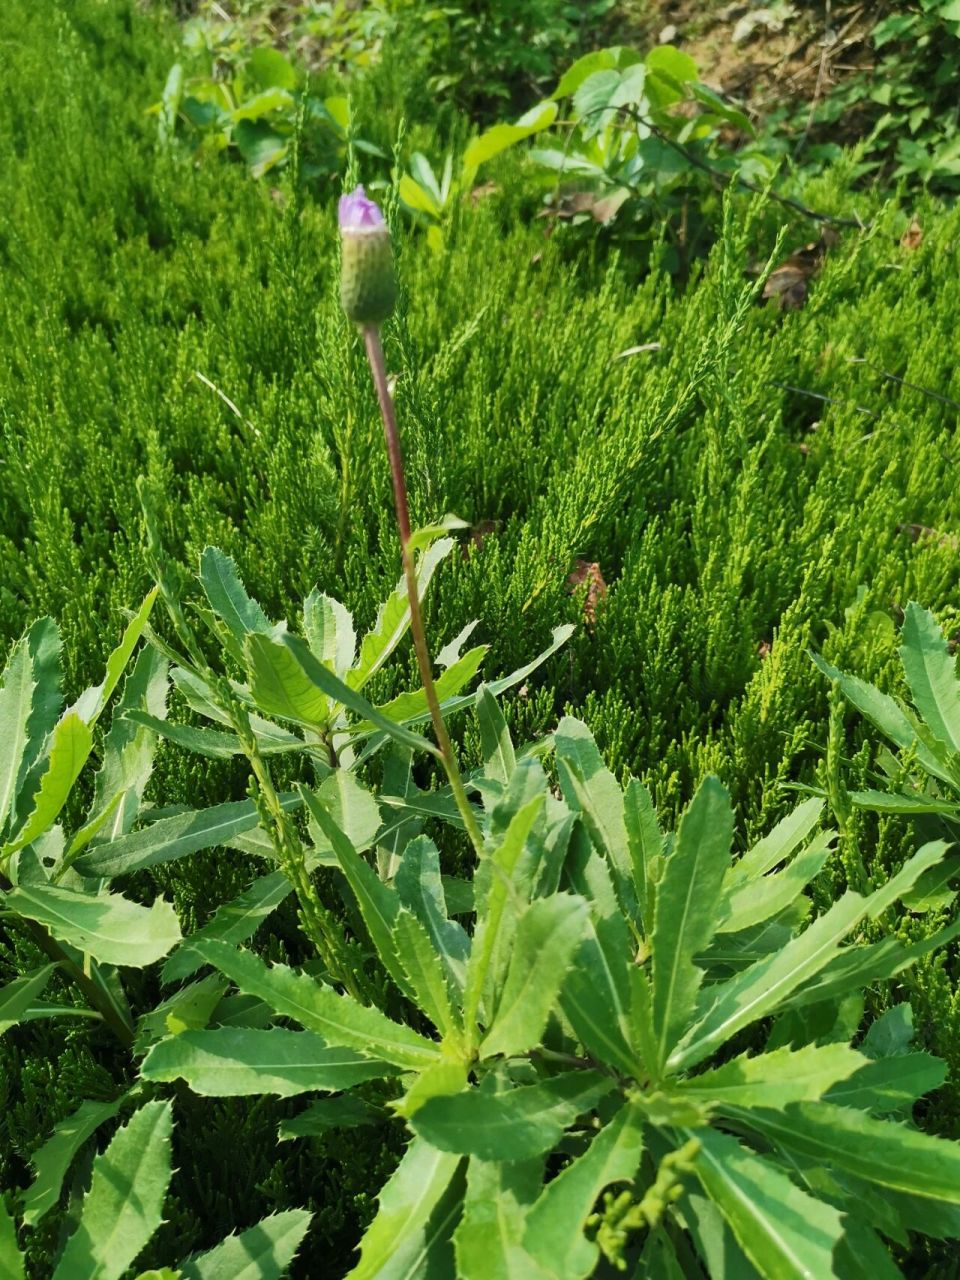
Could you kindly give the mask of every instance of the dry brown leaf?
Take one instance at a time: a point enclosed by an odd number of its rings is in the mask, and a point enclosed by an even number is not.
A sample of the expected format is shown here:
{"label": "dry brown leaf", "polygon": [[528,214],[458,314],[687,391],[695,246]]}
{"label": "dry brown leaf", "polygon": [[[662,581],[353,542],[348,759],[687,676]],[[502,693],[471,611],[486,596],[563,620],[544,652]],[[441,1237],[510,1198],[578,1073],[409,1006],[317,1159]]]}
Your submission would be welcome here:
{"label": "dry brown leaf", "polygon": [[584,559],[578,558],[567,580],[571,590],[575,591],[586,585],[583,601],[583,615],[586,623],[591,626],[595,623],[599,602],[606,597],[608,589],[597,562],[589,562]]}
{"label": "dry brown leaf", "polygon": [[921,225],[917,217],[914,216],[907,231],[902,236],[900,242],[902,248],[909,251],[915,251],[920,248],[923,242],[923,233]]}

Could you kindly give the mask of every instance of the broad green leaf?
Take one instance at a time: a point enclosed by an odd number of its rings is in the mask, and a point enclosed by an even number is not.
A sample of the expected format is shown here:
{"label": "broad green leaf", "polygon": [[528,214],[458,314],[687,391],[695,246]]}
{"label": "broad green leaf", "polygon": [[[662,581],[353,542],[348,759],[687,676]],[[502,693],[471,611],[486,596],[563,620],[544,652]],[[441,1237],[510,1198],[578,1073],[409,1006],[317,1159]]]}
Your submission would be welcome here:
{"label": "broad green leaf", "polygon": [[15,1225],[6,1208],[4,1201],[0,1197],[0,1274],[7,1280],[25,1280],[25,1260],[19,1249]]}
{"label": "broad green leaf", "polygon": [[844,1235],[835,1253],[836,1274],[843,1276],[849,1280],[904,1280],[903,1272],[896,1266],[878,1232],[859,1218],[849,1215],[844,1219]]}
{"label": "broad green leaf", "polygon": [[712,1001],[702,1018],[695,1024],[669,1057],[667,1066],[671,1072],[689,1069],[711,1054],[739,1030],[771,1012],[793,992],[811,979],[836,956],[841,942],[865,915],[865,901],[859,895],[847,893],[805,931],[781,950],[762,959],[710,991]]}
{"label": "broad green leaf", "polygon": [[[359,691],[381,667],[400,642],[410,625],[410,611],[405,576],[379,611],[374,627],[363,638],[357,663],[347,675],[346,682],[352,690]],[[451,537],[441,537],[425,549],[419,558],[416,569],[419,600],[423,600],[435,571],[440,562],[453,551],[456,544]]]}
{"label": "broad green leaf", "polygon": [[86,690],[67,712],[65,718],[75,714],[91,728],[95,724],[113,693],[139,640],[143,634],[159,590],[156,586],[148,595],[137,613],[128,624],[120,643],[108,658],[103,682],[98,686]]}
{"label": "broad green leaf", "polygon": [[433,193],[425,188],[409,174],[403,174],[400,179],[399,188],[399,196],[403,203],[412,211],[424,213],[438,220],[442,215],[442,208]]}
{"label": "broad green leaf", "polygon": [[[833,1104],[879,1115],[905,1110],[909,1112],[915,1102],[924,1095],[942,1086],[947,1076],[947,1065],[940,1059],[924,1053],[908,1053],[875,1061],[868,1061],[849,1078],[830,1089],[824,1096],[825,1100]],[[785,1099],[772,1099],[768,1105],[782,1105]]]}
{"label": "broad green leaf", "polygon": [[305,1210],[289,1210],[266,1217],[254,1226],[228,1238],[211,1250],[180,1264],[180,1280],[283,1280],[296,1253],[303,1241],[312,1219],[312,1214]]}
{"label": "broad green leaf", "polygon": [[926,724],[951,753],[960,751],[960,683],[957,679],[955,659],[949,654],[946,641],[933,615],[912,601],[907,607],[904,620],[901,659],[914,704]]}
{"label": "broad green leaf", "polygon": [[249,63],[251,74],[259,85],[264,88],[279,88],[291,91],[297,87],[298,78],[296,69],[290,61],[277,49],[267,46],[254,48],[250,56]]}
{"label": "broad green leaf", "polygon": [[345,678],[354,661],[356,642],[352,616],[340,602],[315,590],[304,600],[304,630],[309,645],[315,656],[341,679]]}
{"label": "broad green leaf", "polygon": [[458,1280],[551,1280],[555,1272],[540,1268],[521,1245],[527,1211],[538,1195],[543,1179],[543,1159],[515,1163],[489,1162],[471,1158],[467,1171],[467,1184],[462,1217],[454,1235]]}
{"label": "broad green leaf", "polygon": [[57,724],[51,737],[47,767],[41,776],[32,811],[15,837],[7,846],[6,852],[11,853],[23,848],[52,826],[67,800],[93,747],[93,733],[91,727],[74,712],[68,712]]}
{"label": "broad green leaf", "polygon": [[657,1060],[653,1068],[661,1070],[692,1019],[704,971],[694,964],[694,956],[708,946],[718,923],[718,903],[724,878],[729,867],[734,818],[727,793],[716,778],[706,778],[681,818],[675,847],[665,861],[656,893],[654,923],[651,937],[653,1016],[657,1034]]}
{"label": "broad green leaf", "polygon": [[171,1102],[147,1102],[115,1135],[105,1152],[94,1160],[91,1187],[84,1198],[79,1225],[68,1240],[52,1280],[120,1280],[161,1224],[163,1205],[171,1176],[170,1145],[172,1126]]}
{"label": "broad green leaf", "polygon": [[280,641],[273,639],[269,634],[247,633],[243,646],[244,659],[249,677],[251,693],[258,707],[267,714],[315,729],[325,726],[330,719],[331,709],[330,699],[307,675],[293,653]]}
{"label": "broad green leaf", "polygon": [[289,1017],[322,1036],[332,1046],[354,1048],[369,1056],[406,1069],[422,1069],[440,1060],[439,1047],[402,1024],[394,1023],[377,1009],[364,1006],[303,974],[282,965],[269,967],[249,952],[237,951],[223,943],[206,940],[196,945],[204,961],[216,967],[234,982],[243,993],[260,998],[282,1016]]}
{"label": "broad green leaf", "polygon": [[[901,1192],[960,1205],[960,1145],[890,1121],[876,1119],[853,1110],[824,1103],[795,1103],[779,1111],[750,1111],[748,1124],[779,1147],[849,1172],[869,1182]],[[729,1114],[737,1115],[737,1108],[730,1108]]]}
{"label": "broad green leaf", "polygon": [[516,143],[550,127],[557,117],[558,109],[556,102],[548,100],[536,105],[517,120],[515,124],[496,124],[468,144],[463,156],[463,170],[465,184],[469,185],[478,169],[491,159]]}
{"label": "broad green leaf", "polygon": [[862,1042],[861,1050],[865,1055],[874,1060],[907,1054],[914,1037],[913,1010],[908,1000],[888,1009],[871,1024]]}
{"label": "broad green leaf", "polygon": [[823,812],[824,802],[815,797],[801,804],[778,823],[770,833],[759,841],[746,853],[733,864],[726,879],[726,886],[732,889],[738,884],[751,882],[768,873],[794,853],[813,830]]}
{"label": "broad green leaf", "polygon": [[859,1069],[869,1066],[868,1060],[846,1045],[838,1043],[821,1046],[810,1044],[795,1050],[787,1047],[755,1056],[740,1055],[719,1067],[674,1085],[673,1090],[680,1097],[697,1099],[706,1104],[730,1104],[746,1108],[783,1106],[790,1102],[819,1100],[839,1081],[855,1080]]}
{"label": "broad green leaf", "polygon": [[922,742],[915,726],[897,702],[874,687],[856,677],[844,674],[817,655],[811,655],[814,662],[824,675],[835,681],[846,698],[882,733],[902,750],[912,752],[920,765],[929,773],[950,785],[955,785],[950,773],[942,761]]}
{"label": "broad green leaf", "polygon": [[298,1115],[282,1122],[278,1131],[278,1140],[283,1141],[304,1137],[322,1136],[334,1129],[361,1127],[374,1124],[383,1124],[387,1114],[382,1109],[350,1094],[343,1094],[336,1097],[316,1101]]}
{"label": "broad green leaf", "polygon": [[145,967],[166,955],[181,939],[179,924],[173,905],[159,897],[150,909],[116,894],[87,894],[48,885],[20,885],[4,895],[7,905],[22,916],[44,925],[54,937],[107,964]]}
{"label": "broad green leaf", "polygon": [[21,1021],[29,1008],[42,993],[49,981],[55,967],[52,963],[12,981],[0,989],[0,1036]]}
{"label": "broad green leaf", "polygon": [[116,1116],[130,1096],[126,1094],[112,1102],[84,1101],[72,1114],[58,1124],[53,1133],[30,1157],[35,1173],[34,1181],[22,1196],[23,1218],[25,1225],[33,1226],[58,1202],[64,1180],[77,1154],[85,1143],[102,1124]]}
{"label": "broad green leaf", "polygon": [[661,872],[664,838],[658,823],[652,799],[648,791],[639,780],[632,778],[624,791],[624,817],[634,888],[640,914],[640,926],[648,936],[653,926],[655,888]]}
{"label": "broad green leaf", "polygon": [[291,893],[293,886],[284,872],[274,872],[259,878],[233,900],[219,907],[207,924],[183,941],[165,963],[162,977],[165,984],[183,980],[191,976],[204,962],[190,946],[194,940],[211,939],[237,945],[248,940],[262,923]]}
{"label": "broad green leaf", "polygon": [[413,913],[424,926],[441,958],[448,978],[454,990],[462,991],[465,980],[467,959],[470,949],[470,941],[462,925],[448,918],[448,907],[440,870],[439,855],[434,843],[423,836],[410,841],[404,850],[402,860],[394,880],[394,885],[401,904]]}
{"label": "broad green leaf", "polygon": [[589,924],[589,911],[584,899],[565,894],[557,894],[531,902],[518,920],[505,981],[492,1024],[479,1048],[481,1057],[500,1055],[508,1057],[526,1052],[538,1045],[548,1018]]}
{"label": "broad green leaf", "polygon": [[393,925],[393,939],[397,957],[417,1006],[425,1014],[444,1037],[459,1037],[460,1023],[454,1013],[443,965],[426,929],[414,915],[405,909],[399,909]]}
{"label": "broad green leaf", "polygon": [[629,920],[635,923],[639,918],[639,908],[634,883],[634,869],[624,814],[624,796],[614,776],[606,767],[590,732],[582,722],[571,717],[564,717],[557,726],[554,739],[561,789],[571,810],[580,815],[597,846],[606,856],[620,903]]}
{"label": "broad green leaf", "polygon": [[[220,804],[206,810],[190,811],[167,818],[162,818],[143,828],[102,846],[98,846],[81,855],[73,865],[81,875],[91,877],[112,877],[177,859],[200,850],[228,843],[234,838],[257,827],[258,814],[251,800]],[[283,795],[281,801],[287,810],[297,809],[302,802],[299,795]]]}
{"label": "broad green leaf", "polygon": [[497,700],[490,692],[489,687],[484,683],[477,691],[477,719],[480,732],[485,774],[504,785],[508,783],[516,766],[516,755],[507,725]]}
{"label": "broad green leaf", "polygon": [[3,684],[0,690],[0,740],[3,744],[3,753],[0,757],[0,835],[9,816],[13,809],[21,767],[28,749],[28,727],[35,691],[34,673],[26,637],[14,647],[3,674]]}
{"label": "broad green leaf", "polygon": [[[322,807],[357,852],[368,850],[375,842],[383,824],[376,798],[350,771],[338,767],[323,781],[317,793]],[[316,847],[322,852],[334,852],[329,839],[315,824],[315,820],[309,825]]]}
{"label": "broad green leaf", "polygon": [[405,746],[439,756],[437,748],[421,736],[387,719],[361,696],[354,688],[339,680],[315,658],[304,642],[292,635],[285,635],[282,642],[293,655],[309,682],[333,701],[353,712],[361,721],[368,722],[376,729],[382,730],[390,737]]}
{"label": "broad green leaf", "polygon": [[[501,933],[513,876],[533,826],[543,807],[543,795],[531,800],[514,815],[499,847],[489,855],[492,877],[485,907],[478,920],[467,966],[464,1000],[464,1023],[468,1031],[477,1022],[482,1002],[490,996],[488,989],[493,976],[505,962],[505,953],[510,940],[505,943]],[[493,1009],[487,1011],[489,1018]]]}
{"label": "broad green leaf", "polygon": [[823,1280],[834,1275],[833,1255],[843,1233],[843,1218],[836,1209],[798,1189],[774,1164],[745,1150],[734,1138],[710,1129],[683,1132],[684,1138],[696,1138],[701,1145],[695,1157],[696,1172],[705,1191],[724,1216],[740,1246],[765,1280]]}
{"label": "broad green leaf", "polygon": [[[648,52],[644,60],[648,70],[655,73],[665,83],[675,90],[675,96],[671,95],[670,101],[678,101],[683,95],[683,86],[689,82],[699,81],[698,67],[692,57],[670,44],[656,45]],[[657,106],[668,105],[658,93]]]}
{"label": "broad green leaf", "polygon": [[[467,1087],[469,1068],[462,1053],[460,1057],[444,1060],[419,1072],[413,1079],[403,1096],[389,1103],[391,1110],[397,1115],[407,1120],[430,1099],[458,1094]],[[455,1045],[455,1052],[459,1052],[461,1046]]]}
{"label": "broad green leaf", "polygon": [[582,1234],[586,1223],[603,1191],[613,1183],[634,1181],[643,1151],[642,1111],[626,1103],[602,1128],[582,1155],[576,1158],[547,1185],[528,1214],[523,1245],[555,1280],[583,1280],[592,1274],[599,1260],[599,1247]]}
{"label": "broad green leaf", "polygon": [[267,1094],[286,1097],[312,1091],[340,1092],[362,1082],[394,1074],[394,1068],[348,1049],[330,1047],[319,1035],[280,1028],[262,1030],[239,1028],[217,1028],[185,1031],[154,1044],[144,1061],[140,1073],[145,1080],[167,1083],[182,1078],[197,1095],[225,1097]]}
{"label": "broad green leaf", "polygon": [[226,625],[237,641],[242,644],[246,635],[252,632],[270,633],[273,629],[258,603],[249,597],[240,578],[235,561],[215,547],[207,546],[200,555],[199,579],[211,607],[214,612]]}
{"label": "broad green leaf", "polygon": [[587,1112],[614,1087],[614,1080],[595,1071],[581,1070],[552,1077],[534,1085],[524,1085],[497,1093],[474,1087],[452,1096],[436,1097],[425,1102],[408,1121],[417,1134],[438,1149],[477,1157],[482,1160],[511,1162],[529,1159],[551,1150],[569,1125],[580,1115]]}
{"label": "broad green leaf", "polygon": [[553,95],[553,99],[559,99],[573,94],[587,78],[596,71],[623,68],[630,66],[641,61],[640,55],[631,50],[619,46],[592,51],[584,55],[570,66],[561,79]]}
{"label": "broad green leaf", "polygon": [[138,1054],[145,1054],[150,1046],[172,1034],[176,1035],[188,1030],[197,1030],[205,1028],[222,1002],[228,983],[222,975],[214,973],[183,987],[140,1017],[134,1051]]}
{"label": "broad green leaf", "polygon": [[[490,646],[482,645],[473,648],[434,678],[435,688],[438,699],[441,703],[456,696],[475,676]],[[402,693],[390,701],[377,707],[378,712],[393,722],[401,724],[416,720],[429,713],[425,692],[421,689]],[[361,723],[359,729],[371,727]]]}
{"label": "broad green leaf", "polygon": [[[418,1276],[450,1276],[454,1275],[452,1250],[449,1240],[461,1208],[462,1178],[457,1176],[461,1163],[460,1157],[434,1149],[425,1141],[414,1139],[409,1145],[399,1166],[379,1194],[379,1210],[360,1243],[360,1260],[346,1280],[412,1280]],[[442,1264],[434,1271],[429,1268],[438,1262]]]}
{"label": "broad green leaf", "polygon": [[821,834],[784,869],[753,880],[739,880],[733,884],[727,879],[727,892],[719,911],[721,916],[717,931],[722,934],[742,931],[780,914],[788,908],[819,873],[830,856],[835,836],[831,831]]}
{"label": "broad green leaf", "polygon": [[381,881],[378,875],[359,855],[351,842],[315,795],[307,788],[301,786],[300,790],[309,813],[328,847],[332,850],[356,900],[371,940],[385,968],[402,993],[415,1000],[416,994],[398,957],[393,932],[400,906],[396,893]]}

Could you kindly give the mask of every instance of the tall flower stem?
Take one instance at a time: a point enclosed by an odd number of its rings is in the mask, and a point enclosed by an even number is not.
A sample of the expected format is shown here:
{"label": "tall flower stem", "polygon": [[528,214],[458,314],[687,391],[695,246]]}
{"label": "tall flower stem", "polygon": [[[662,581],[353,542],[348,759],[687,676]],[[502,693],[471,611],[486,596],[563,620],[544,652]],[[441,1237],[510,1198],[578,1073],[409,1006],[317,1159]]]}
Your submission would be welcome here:
{"label": "tall flower stem", "polygon": [[384,356],[378,326],[363,326],[364,343],[379,401],[391,472],[411,621],[411,629],[422,682],[437,742],[454,798],[468,834],[479,856],[484,854],[483,838],[473,808],[468,799],[449,735],[442,715],[434,681],[419,598],[414,555],[410,548],[410,524],[406,484],[399,436],[393,404],[388,385]]}

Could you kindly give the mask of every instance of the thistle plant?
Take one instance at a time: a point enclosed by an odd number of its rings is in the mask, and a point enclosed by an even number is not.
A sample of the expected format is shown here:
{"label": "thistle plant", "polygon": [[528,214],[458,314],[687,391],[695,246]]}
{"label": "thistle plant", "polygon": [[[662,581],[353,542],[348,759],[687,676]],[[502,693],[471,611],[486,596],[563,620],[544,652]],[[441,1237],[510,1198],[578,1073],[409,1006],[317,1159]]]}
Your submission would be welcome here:
{"label": "thistle plant", "polygon": [[377,204],[367,198],[362,185],[340,199],[339,220],[342,248],[341,301],[347,317],[360,326],[380,408],[390,466],[413,638],[417,660],[435,734],[454,799],[475,850],[482,855],[483,841],[474,812],[468,799],[436,691],[418,593],[417,576],[411,534],[407,491],[399,433],[387,375],[379,327],[391,315],[396,299],[396,285],[389,229]]}

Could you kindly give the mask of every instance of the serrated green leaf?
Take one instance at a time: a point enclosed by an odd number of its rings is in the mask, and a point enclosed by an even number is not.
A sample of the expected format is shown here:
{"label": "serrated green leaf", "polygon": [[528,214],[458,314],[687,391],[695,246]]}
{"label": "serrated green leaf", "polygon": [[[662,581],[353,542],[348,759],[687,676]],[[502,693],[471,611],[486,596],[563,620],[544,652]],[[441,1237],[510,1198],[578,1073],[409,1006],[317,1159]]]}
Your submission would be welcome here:
{"label": "serrated green leaf", "polygon": [[84,1144],[102,1124],[116,1116],[129,1098],[129,1094],[125,1094],[111,1103],[84,1101],[72,1114],[58,1124],[50,1137],[30,1157],[35,1173],[34,1181],[22,1196],[23,1222],[30,1227],[40,1220],[59,1200],[64,1180],[74,1159]]}
{"label": "serrated green leaf", "polygon": [[348,1275],[347,1280],[410,1280],[430,1274],[453,1275],[453,1251],[449,1242],[460,1209],[463,1192],[462,1176],[457,1177],[461,1164],[460,1157],[437,1150],[422,1140],[413,1139],[399,1166],[379,1194],[379,1210],[360,1243],[361,1261]]}
{"label": "serrated green leaf", "polygon": [[[352,690],[359,691],[381,667],[400,642],[410,625],[410,614],[405,577],[400,581],[392,594],[380,609],[374,627],[363,638],[357,663],[347,674],[346,682]],[[416,573],[419,600],[423,601],[435,570],[444,558],[452,552],[456,544],[452,538],[442,536],[424,550],[417,562]]]}
{"label": "serrated green leaf", "polygon": [[[490,646],[482,645],[473,648],[435,677],[435,689],[438,699],[442,703],[456,696],[474,678]],[[421,689],[402,693],[389,702],[378,706],[377,711],[395,724],[403,724],[418,720],[429,714],[426,693]],[[374,727],[361,722],[356,728],[363,730]]]}
{"label": "serrated green leaf", "polygon": [[0,1272],[5,1280],[25,1280],[25,1260],[18,1245],[15,1225],[6,1208],[4,1201],[0,1197]]}
{"label": "serrated green leaf", "polygon": [[467,958],[470,950],[470,940],[461,925],[449,919],[444,885],[440,871],[439,855],[434,843],[423,836],[410,841],[406,847],[394,880],[394,886],[401,904],[413,913],[425,927],[440,957],[452,989],[462,993],[465,980]]}
{"label": "serrated green leaf", "polygon": [[[770,1141],[785,1149],[849,1172],[875,1185],[960,1206],[960,1145],[890,1121],[876,1119],[853,1110],[824,1103],[795,1103],[779,1111],[750,1111],[748,1124]],[[737,1114],[737,1109],[731,1107],[730,1114]]]}
{"label": "serrated green leaf", "polygon": [[272,627],[258,603],[249,597],[240,578],[235,562],[216,547],[208,546],[200,553],[199,580],[212,610],[226,625],[236,640],[242,644],[246,635],[252,632],[271,633]]}
{"label": "serrated green leaf", "polygon": [[477,691],[477,719],[480,732],[485,774],[504,785],[508,783],[516,766],[516,755],[507,725],[497,700],[491,693],[488,685],[482,684]]}
{"label": "serrated green leaf", "polygon": [[362,1082],[395,1074],[392,1066],[343,1048],[330,1048],[318,1034],[284,1029],[217,1028],[186,1031],[163,1040],[152,1047],[140,1068],[143,1079],[166,1083],[182,1078],[197,1095],[222,1097],[264,1095],[287,1097],[311,1091],[340,1092]]}
{"label": "serrated green leaf", "polygon": [[[206,810],[190,811],[167,818],[162,818],[143,828],[104,845],[92,848],[77,859],[73,866],[81,875],[91,877],[112,877],[177,859],[200,850],[228,843],[236,837],[257,827],[258,814],[251,800],[216,805]],[[287,810],[294,810],[302,804],[300,795],[282,795],[281,802]]]}
{"label": "serrated green leaf", "polygon": [[960,684],[957,679],[955,659],[949,654],[946,641],[933,615],[912,601],[907,607],[904,619],[901,658],[914,704],[926,724],[951,753],[960,751]]}
{"label": "serrated green leaf", "polygon": [[407,1120],[426,1102],[431,1099],[459,1094],[467,1086],[468,1068],[466,1061],[462,1058],[442,1061],[420,1071],[413,1079],[403,1096],[389,1104],[393,1113]]}
{"label": "serrated green leaf", "polygon": [[555,1076],[536,1084],[519,1086],[498,1094],[473,1087],[455,1095],[431,1098],[408,1121],[415,1132],[438,1149],[477,1157],[483,1160],[512,1162],[530,1159],[552,1149],[568,1126],[580,1115],[588,1111],[614,1087],[614,1080],[595,1071],[577,1071]]}
{"label": "serrated green leaf", "polygon": [[242,992],[262,1000],[282,1016],[289,1017],[322,1036],[329,1045],[354,1048],[368,1056],[408,1069],[422,1069],[440,1060],[439,1047],[402,1024],[394,1023],[377,1009],[360,1005],[349,996],[342,996],[307,976],[282,965],[267,966],[250,952],[237,951],[223,943],[206,940],[196,945],[204,961],[216,967],[234,982]]}
{"label": "serrated green leaf", "polygon": [[21,767],[28,749],[28,725],[33,704],[35,688],[34,674],[27,642],[25,637],[13,649],[3,674],[3,683],[0,689],[0,739],[5,745],[0,761],[0,835],[9,816],[13,809]]}
{"label": "serrated green leaf", "polygon": [[841,1083],[830,1089],[824,1096],[824,1100],[833,1104],[879,1115],[904,1110],[908,1112],[919,1098],[943,1085],[947,1074],[946,1064],[940,1059],[924,1053],[909,1053],[876,1061],[867,1061],[863,1067]]}
{"label": "serrated green leaf", "polygon": [[75,715],[82,719],[91,728],[95,725],[115,689],[132,654],[145,629],[159,590],[156,586],[147,596],[137,613],[128,624],[119,644],[108,657],[104,679],[100,685],[86,690],[77,701],[67,711],[66,716]]}
{"label": "serrated green leaf", "polygon": [[633,1180],[637,1173],[643,1151],[643,1117],[639,1109],[627,1103],[606,1123],[581,1156],[577,1157],[547,1185],[527,1215],[522,1244],[555,1280],[583,1280],[592,1274],[599,1260],[599,1247],[583,1235],[586,1222],[602,1192],[613,1183]]}
{"label": "serrated green leaf", "polygon": [[325,726],[331,717],[331,700],[308,677],[294,655],[282,642],[260,632],[247,634],[243,643],[243,653],[253,699],[261,710],[270,715],[315,729]]}
{"label": "serrated green leaf", "polygon": [[654,924],[651,939],[653,1016],[657,1040],[657,1060],[653,1067],[659,1071],[689,1025],[704,974],[694,963],[694,956],[708,946],[719,921],[717,907],[725,874],[729,868],[734,819],[727,792],[715,778],[705,779],[681,819],[675,847],[667,858],[656,890]]}
{"label": "serrated green leaf", "polygon": [[22,916],[44,925],[54,937],[103,963],[141,968],[165,956],[181,939],[179,923],[172,905],[159,897],[150,909],[116,894],[86,894],[47,885],[21,885],[5,894],[7,905]]}
{"label": "serrated green leaf", "polygon": [[28,631],[26,639],[33,673],[34,689],[31,709],[27,725],[27,743],[22,758],[16,784],[16,802],[11,812],[20,819],[28,807],[38,780],[37,770],[43,767],[41,759],[49,733],[53,731],[62,710],[63,698],[60,687],[62,673],[60,660],[61,639],[56,625],[50,617],[38,620]]}
{"label": "serrated green leaf", "polygon": [[441,959],[424,927],[412,913],[401,907],[393,924],[393,939],[397,957],[414,995],[415,1002],[444,1037],[459,1037],[460,1023],[454,1012]]}
{"label": "serrated green leaf", "polygon": [[867,1059],[846,1045],[838,1043],[821,1046],[808,1044],[795,1050],[787,1047],[755,1056],[741,1055],[717,1068],[672,1086],[678,1096],[700,1100],[705,1103],[730,1104],[746,1108],[783,1106],[790,1102],[818,1100],[840,1081],[848,1081],[869,1064]]}
{"label": "serrated green leaf", "polygon": [[354,660],[356,640],[352,616],[340,602],[315,590],[304,600],[304,631],[309,645],[315,656],[340,678],[344,679]]}
{"label": "serrated green leaf", "polygon": [[528,906],[518,920],[505,981],[492,1024],[479,1048],[481,1057],[510,1056],[526,1052],[538,1044],[549,1016],[589,924],[588,908],[585,899],[565,894],[557,894],[547,898],[537,899]]}
{"label": "serrated green leaf", "polygon": [[526,1214],[539,1192],[543,1177],[543,1160],[507,1164],[471,1158],[467,1171],[467,1185],[462,1216],[454,1236],[458,1280],[551,1280],[554,1272],[540,1268],[521,1244]]}
{"label": "serrated green leaf", "polygon": [[180,1265],[181,1280],[280,1280],[284,1277],[309,1228],[313,1215],[307,1210],[290,1210],[266,1217],[254,1226],[228,1238],[208,1252],[187,1260]]}
{"label": "serrated green leaf", "polygon": [[759,841],[746,853],[733,864],[726,879],[727,886],[732,889],[738,884],[749,882],[767,874],[797,850],[816,825],[823,811],[824,801],[814,797],[801,804],[778,823],[770,833]]}
{"label": "serrated green leaf", "polygon": [[278,1142],[304,1137],[322,1136],[334,1129],[362,1127],[373,1124],[382,1124],[387,1117],[382,1109],[352,1095],[345,1094],[335,1097],[316,1101],[298,1115],[282,1122],[278,1131]]}
{"label": "serrated green leaf", "polygon": [[147,1102],[115,1135],[105,1152],[94,1160],[92,1182],[83,1202],[79,1225],[68,1240],[52,1280],[120,1280],[160,1226],[164,1201],[171,1176],[170,1145],[172,1126],[171,1102]]}
{"label": "serrated green leaf", "polygon": [[16,979],[0,988],[0,1035],[19,1023],[28,1009],[44,990],[55,968],[54,964],[49,964],[39,969]]}
{"label": "serrated green leaf", "polygon": [[785,911],[820,872],[832,852],[834,832],[822,833],[783,870],[762,876],[754,880],[739,880],[733,885],[727,880],[727,891],[721,909],[721,917],[717,929],[718,933],[732,933],[751,928]]}
{"label": "serrated green leaf", "polygon": [[164,984],[183,980],[191,976],[203,963],[199,955],[190,948],[194,940],[211,939],[237,945],[248,940],[262,923],[291,893],[293,886],[284,872],[274,872],[259,878],[233,900],[219,907],[207,924],[193,934],[185,938],[165,963],[162,976]]}
{"label": "serrated green leaf", "polygon": [[13,853],[29,844],[52,826],[66,802],[88,758],[93,745],[93,733],[89,725],[75,713],[69,712],[58,722],[51,736],[47,767],[41,775],[32,810],[23,825],[6,847],[6,854]]}
{"label": "serrated green leaf", "polygon": [[[358,853],[368,850],[375,842],[383,824],[377,799],[350,771],[340,768],[335,770],[322,782],[317,794],[322,807]],[[317,848],[322,852],[334,852],[329,839],[315,824],[315,818],[311,825],[311,835]]]}
{"label": "serrated green leaf", "polygon": [[703,1188],[722,1213],[740,1246],[765,1280],[821,1280],[834,1275],[833,1253],[843,1234],[843,1220],[838,1210],[800,1190],[772,1163],[747,1151],[733,1137],[708,1129],[683,1132],[684,1138],[696,1138],[701,1145],[693,1161]]}
{"label": "serrated green leaf", "polygon": [[640,926],[647,935],[652,929],[654,911],[655,887],[661,871],[664,840],[649,791],[639,780],[632,778],[624,791],[624,818],[634,885],[640,916]]}

